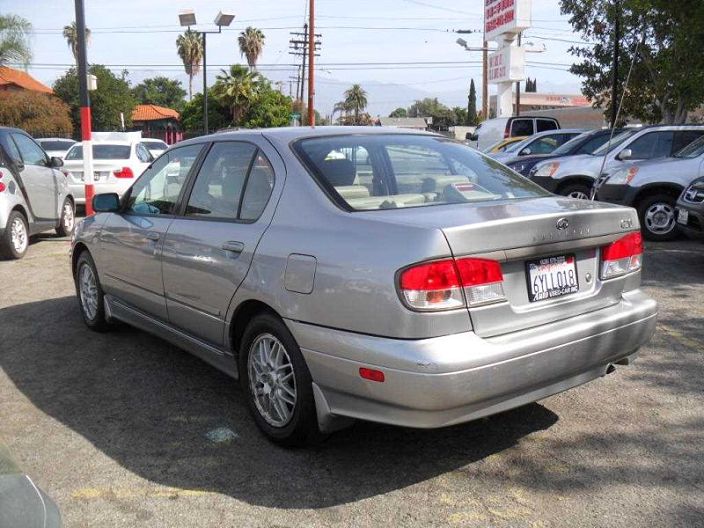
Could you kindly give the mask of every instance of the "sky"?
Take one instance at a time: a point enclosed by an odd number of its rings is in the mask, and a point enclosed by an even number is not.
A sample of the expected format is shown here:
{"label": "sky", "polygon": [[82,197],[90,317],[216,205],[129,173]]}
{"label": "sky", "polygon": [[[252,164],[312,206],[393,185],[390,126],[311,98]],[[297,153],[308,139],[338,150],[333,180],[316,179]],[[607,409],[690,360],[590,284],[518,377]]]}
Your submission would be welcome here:
{"label": "sky", "polygon": [[[416,97],[437,97],[448,106],[465,105],[470,78],[474,78],[480,93],[481,73],[481,53],[464,51],[455,41],[461,36],[472,46],[481,46],[481,33],[457,35],[456,30],[481,30],[483,0],[316,0],[316,32],[321,34],[322,47],[317,66],[317,106],[325,115],[353,82],[368,90],[371,115],[385,114],[394,108],[411,104]],[[283,92],[289,93],[289,77],[296,73],[289,50],[290,31],[301,31],[306,16],[308,0],[84,0],[87,26],[94,32],[88,51],[88,62],[108,65],[114,71],[128,70],[132,86],[149,76],[164,75],[180,80],[187,86],[187,77],[176,51],[175,41],[181,29],[178,24],[179,10],[194,9],[201,29],[216,29],[212,23],[219,10],[236,14],[235,22],[221,34],[209,35],[207,49],[208,81],[211,85],[220,69],[237,62],[247,64],[238,52],[236,40],[239,32],[250,25],[260,28],[266,36],[264,52],[259,61],[259,71],[274,81],[281,81]],[[537,78],[539,91],[551,93],[579,93],[580,80],[567,71],[573,59],[568,52],[571,42],[580,39],[572,31],[566,17],[560,15],[559,0],[533,0],[533,27],[525,32],[523,41],[534,43],[533,50],[545,48],[545,52],[529,54],[526,75]],[[64,26],[74,20],[74,0],[0,0],[0,12],[20,15],[31,21],[33,58],[28,71],[41,81],[50,84],[75,62],[61,33]],[[194,91],[202,90],[202,76],[194,80]]]}

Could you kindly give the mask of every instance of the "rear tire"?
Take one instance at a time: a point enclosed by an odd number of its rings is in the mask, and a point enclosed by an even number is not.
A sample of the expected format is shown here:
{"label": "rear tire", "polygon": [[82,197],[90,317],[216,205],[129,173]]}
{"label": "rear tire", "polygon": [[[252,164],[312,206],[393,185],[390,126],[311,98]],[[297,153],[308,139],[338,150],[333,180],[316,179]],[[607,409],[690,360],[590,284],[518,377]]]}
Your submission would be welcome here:
{"label": "rear tire", "polygon": [[671,195],[663,193],[648,196],[639,203],[637,208],[643,234],[647,240],[656,241],[667,241],[674,240],[679,235],[679,230],[676,223],[675,210],[676,198]]}
{"label": "rear tire", "polygon": [[97,270],[93,259],[88,251],[84,251],[79,255],[74,279],[79,306],[85,324],[92,330],[99,332],[105,332],[111,327],[105,315],[104,296],[103,291],[99,281]]}
{"label": "rear tire", "polygon": [[323,437],[319,431],[312,387],[312,378],[297,343],[283,322],[272,314],[263,313],[254,317],[248,324],[242,337],[239,358],[240,383],[250,411],[258,427],[271,441],[286,447],[295,447],[318,442]]}
{"label": "rear tire", "polygon": [[558,194],[568,197],[580,199],[590,199],[591,188],[585,184],[576,183],[574,184],[569,184],[559,190]]}
{"label": "rear tire", "polygon": [[12,211],[8,216],[6,226],[3,234],[0,240],[0,256],[10,259],[21,259],[26,253],[29,243],[29,234],[27,222],[24,216],[18,211]]}
{"label": "rear tire", "polygon": [[69,237],[72,235],[75,228],[75,207],[72,201],[68,198],[66,198],[62,206],[60,220],[56,230],[57,235],[61,237]]}

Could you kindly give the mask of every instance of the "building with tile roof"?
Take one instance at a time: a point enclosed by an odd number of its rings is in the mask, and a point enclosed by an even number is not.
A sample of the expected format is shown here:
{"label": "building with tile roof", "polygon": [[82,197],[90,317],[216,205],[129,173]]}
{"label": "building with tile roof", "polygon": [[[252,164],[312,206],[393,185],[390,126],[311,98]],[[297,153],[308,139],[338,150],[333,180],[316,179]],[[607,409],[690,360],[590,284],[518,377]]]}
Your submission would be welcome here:
{"label": "building with tile roof", "polygon": [[19,70],[5,66],[0,66],[0,90],[26,90],[49,94],[53,94],[53,90],[49,87],[40,82],[24,71]]}
{"label": "building with tile roof", "polygon": [[180,115],[178,112],[172,109],[151,104],[136,105],[132,112],[132,116],[133,128],[141,130],[143,137],[157,138],[163,140],[168,144],[176,143],[182,139],[182,134],[179,123]]}

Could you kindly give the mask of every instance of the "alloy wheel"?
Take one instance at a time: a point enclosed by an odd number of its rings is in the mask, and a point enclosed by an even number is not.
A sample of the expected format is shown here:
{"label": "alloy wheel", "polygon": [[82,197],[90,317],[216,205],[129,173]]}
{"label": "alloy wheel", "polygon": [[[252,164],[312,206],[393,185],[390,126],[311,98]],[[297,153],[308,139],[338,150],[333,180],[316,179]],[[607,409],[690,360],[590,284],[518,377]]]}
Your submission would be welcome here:
{"label": "alloy wheel", "polygon": [[26,225],[20,217],[15,217],[10,227],[12,246],[16,253],[21,254],[25,251],[28,245],[28,237]]}
{"label": "alloy wheel", "polygon": [[255,339],[250,348],[247,361],[250,388],[257,410],[264,420],[274,427],[283,427],[291,421],[297,400],[297,393],[293,365],[290,357],[281,341],[271,334],[262,334]]}
{"label": "alloy wheel", "polygon": [[75,221],[75,217],[73,207],[69,201],[65,201],[63,208],[63,222],[64,232],[68,233],[72,232],[74,225]]}
{"label": "alloy wheel", "polygon": [[79,277],[79,288],[81,305],[85,315],[90,320],[95,320],[98,310],[98,292],[97,283],[94,272],[89,265],[85,264],[80,268]]}
{"label": "alloy wheel", "polygon": [[567,196],[571,198],[573,198],[587,200],[590,198],[589,195],[581,191],[571,191]]}
{"label": "alloy wheel", "polygon": [[675,226],[675,209],[669,204],[662,202],[655,202],[646,209],[644,216],[646,227],[651,233],[658,235],[665,235],[671,232]]}

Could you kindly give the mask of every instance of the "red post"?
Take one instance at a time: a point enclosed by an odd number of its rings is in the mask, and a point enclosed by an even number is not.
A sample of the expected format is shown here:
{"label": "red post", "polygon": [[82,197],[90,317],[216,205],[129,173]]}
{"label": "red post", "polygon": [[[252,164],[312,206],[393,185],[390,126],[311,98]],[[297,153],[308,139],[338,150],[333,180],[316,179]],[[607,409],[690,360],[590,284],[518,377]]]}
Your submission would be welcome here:
{"label": "red post", "polygon": [[88,88],[88,75],[86,45],[86,31],[83,0],[75,0],[75,8],[77,36],[77,45],[78,55],[77,59],[78,67],[80,110],[83,159],[83,171],[85,187],[85,207],[87,216],[93,214],[92,199],[94,192],[93,183],[94,179],[91,125],[91,117],[90,98]]}
{"label": "red post", "polygon": [[93,215],[92,200],[94,194],[92,153],[91,107],[89,106],[80,108],[81,124],[81,136],[83,149],[84,169],[84,180],[85,206],[86,216]]}
{"label": "red post", "polygon": [[315,39],[315,0],[310,0],[309,11],[309,27],[308,36],[309,40],[308,44],[309,62],[308,67],[309,71],[308,78],[308,121],[311,126],[315,126],[315,120],[314,97],[315,93],[314,78]]}

